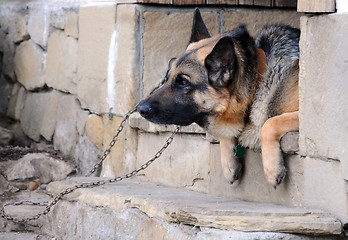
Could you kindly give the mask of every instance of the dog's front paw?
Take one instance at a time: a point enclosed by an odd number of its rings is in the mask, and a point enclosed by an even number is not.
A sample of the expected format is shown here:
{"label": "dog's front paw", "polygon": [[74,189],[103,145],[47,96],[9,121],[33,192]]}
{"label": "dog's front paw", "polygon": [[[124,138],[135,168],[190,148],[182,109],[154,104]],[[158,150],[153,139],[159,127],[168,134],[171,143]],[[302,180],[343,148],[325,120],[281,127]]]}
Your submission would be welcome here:
{"label": "dog's front paw", "polygon": [[284,166],[282,166],[275,169],[270,170],[270,169],[265,170],[265,172],[266,178],[269,184],[275,189],[277,188],[277,186],[281,184],[284,179],[286,175],[287,170],[286,169]]}
{"label": "dog's front paw", "polygon": [[264,171],[266,179],[271,186],[275,189],[276,189],[279,184],[281,184],[285,177],[287,171],[284,165],[284,162],[282,157],[281,154],[277,154],[277,155],[270,158],[265,157],[267,156],[262,156],[263,162]]}
{"label": "dog's front paw", "polygon": [[238,159],[234,159],[226,164],[223,164],[222,166],[223,170],[223,174],[230,184],[232,184],[239,180],[241,178],[243,165],[240,159],[236,158]]}

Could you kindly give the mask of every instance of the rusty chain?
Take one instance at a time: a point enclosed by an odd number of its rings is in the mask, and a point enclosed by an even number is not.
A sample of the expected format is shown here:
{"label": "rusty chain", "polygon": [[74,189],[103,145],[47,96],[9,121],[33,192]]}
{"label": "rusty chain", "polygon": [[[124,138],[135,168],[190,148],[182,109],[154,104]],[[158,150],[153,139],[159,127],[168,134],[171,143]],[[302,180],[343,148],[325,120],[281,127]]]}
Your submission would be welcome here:
{"label": "rusty chain", "polygon": [[[166,141],[162,148],[149,160],[138,168],[127,174],[117,177],[105,180],[101,180],[83,183],[72,186],[65,189],[55,196],[50,203],[46,202],[37,202],[26,200],[21,201],[13,203],[8,203],[4,204],[0,210],[1,217],[9,221],[17,223],[21,223],[36,220],[42,216],[48,214],[54,205],[66,195],[72,192],[77,189],[84,188],[90,188],[105,185],[103,184],[118,182],[132,177],[149,167],[155,160],[159,158],[172,142],[175,136],[178,132],[180,130],[180,126],[177,126],[170,136]],[[6,214],[5,209],[8,206],[17,206],[20,205],[29,205],[46,206],[44,211],[30,217],[24,218],[16,218],[8,214]],[[126,122],[130,116],[132,114],[136,111],[137,107],[136,105],[132,110],[128,111],[125,115],[108,147],[103,153],[99,160],[93,167],[86,175],[87,177],[94,173],[101,165],[106,158],[110,153],[112,148],[116,143],[118,139],[119,135],[122,131]],[[160,84],[153,89],[150,94],[151,94],[163,85],[167,80],[167,75],[169,70],[168,69],[164,78],[160,83]],[[169,65],[173,58],[169,60],[168,65]]]}

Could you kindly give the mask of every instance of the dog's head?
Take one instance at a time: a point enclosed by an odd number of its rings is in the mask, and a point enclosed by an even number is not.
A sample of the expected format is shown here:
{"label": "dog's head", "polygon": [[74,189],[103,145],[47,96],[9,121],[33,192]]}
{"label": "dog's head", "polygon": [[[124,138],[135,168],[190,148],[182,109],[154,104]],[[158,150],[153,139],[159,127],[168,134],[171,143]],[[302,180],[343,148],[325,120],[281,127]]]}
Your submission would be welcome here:
{"label": "dog's head", "polygon": [[247,62],[251,59],[255,59],[256,53],[253,40],[247,32],[243,25],[231,32],[211,37],[201,17],[199,10],[195,10],[192,31],[190,42],[184,54],[172,63],[166,77],[168,79],[166,83],[138,105],[138,110],[143,117],[150,121],[160,124],[167,124],[188,125],[194,122],[205,128],[220,116],[227,112],[232,113],[239,114],[246,111],[245,102],[249,100],[251,91],[253,91],[251,81],[254,81],[254,71],[256,66],[256,62]]}

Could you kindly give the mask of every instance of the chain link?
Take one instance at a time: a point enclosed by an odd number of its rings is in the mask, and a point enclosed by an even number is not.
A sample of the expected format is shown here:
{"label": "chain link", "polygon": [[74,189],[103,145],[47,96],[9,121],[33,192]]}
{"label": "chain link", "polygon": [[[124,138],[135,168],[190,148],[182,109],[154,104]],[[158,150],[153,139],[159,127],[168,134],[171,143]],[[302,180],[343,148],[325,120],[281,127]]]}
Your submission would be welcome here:
{"label": "chain link", "polygon": [[[48,214],[52,208],[54,206],[66,195],[72,192],[77,189],[84,188],[90,188],[103,185],[108,183],[112,183],[121,181],[132,177],[149,167],[155,160],[159,158],[172,142],[175,136],[181,128],[178,125],[171,135],[166,141],[162,148],[149,160],[137,169],[125,175],[105,180],[100,180],[91,182],[87,182],[75,185],[67,188],[55,196],[50,203],[46,202],[37,202],[25,200],[19,202],[11,203],[4,204],[0,210],[1,217],[9,221],[17,223],[21,223],[36,220],[42,216]],[[8,214],[6,214],[5,209],[8,206],[17,206],[20,205],[29,205],[46,206],[44,211],[30,217],[24,218],[16,218]],[[103,153],[99,160],[93,167],[86,175],[87,177],[94,173],[101,165],[106,158],[110,153],[112,148],[116,143],[118,139],[119,135],[122,131],[127,120],[136,110],[137,106],[134,107],[134,108],[126,113],[107,149]],[[169,70],[167,70],[166,74],[163,80],[152,90],[150,94],[151,94],[161,87],[167,80],[167,75]],[[175,58],[169,59],[168,65],[170,65],[170,62]]]}

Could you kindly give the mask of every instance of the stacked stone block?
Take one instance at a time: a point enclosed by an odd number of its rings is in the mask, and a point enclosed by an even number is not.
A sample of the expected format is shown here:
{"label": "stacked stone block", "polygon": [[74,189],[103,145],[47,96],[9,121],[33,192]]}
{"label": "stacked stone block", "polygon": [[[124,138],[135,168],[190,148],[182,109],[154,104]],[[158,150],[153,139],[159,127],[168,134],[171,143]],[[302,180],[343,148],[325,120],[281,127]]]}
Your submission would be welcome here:
{"label": "stacked stone block", "polygon": [[348,14],[331,14],[321,16],[305,17],[301,18],[301,31],[300,94],[300,154],[304,162],[304,202],[306,206],[313,206],[333,212],[341,218],[343,222],[348,222],[348,199],[347,195],[348,177],[348,134],[347,129],[348,110],[346,92],[348,88],[347,75],[347,62],[348,50],[346,42],[346,37],[348,33]]}

